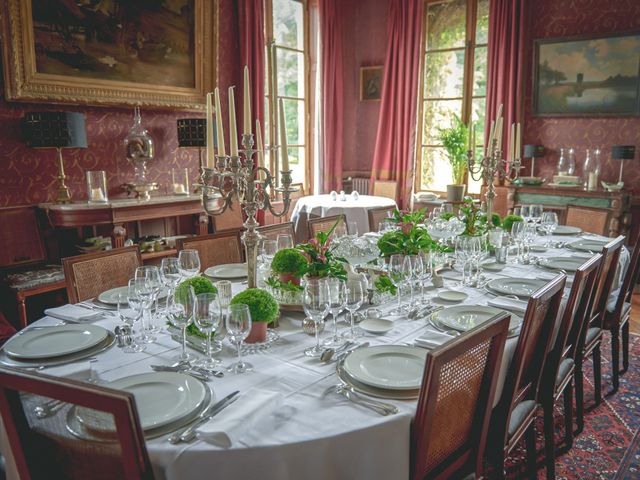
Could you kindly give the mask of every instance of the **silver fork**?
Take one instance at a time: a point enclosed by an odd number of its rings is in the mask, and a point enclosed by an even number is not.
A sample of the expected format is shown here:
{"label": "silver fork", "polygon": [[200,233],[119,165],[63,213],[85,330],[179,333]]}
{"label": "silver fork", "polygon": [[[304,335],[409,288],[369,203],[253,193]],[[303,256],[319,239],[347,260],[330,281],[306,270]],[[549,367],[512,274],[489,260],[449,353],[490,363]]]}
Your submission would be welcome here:
{"label": "silver fork", "polygon": [[358,393],[350,386],[341,383],[333,387],[334,391],[352,402],[370,409],[384,416],[398,413],[398,408],[391,404],[370,399]]}

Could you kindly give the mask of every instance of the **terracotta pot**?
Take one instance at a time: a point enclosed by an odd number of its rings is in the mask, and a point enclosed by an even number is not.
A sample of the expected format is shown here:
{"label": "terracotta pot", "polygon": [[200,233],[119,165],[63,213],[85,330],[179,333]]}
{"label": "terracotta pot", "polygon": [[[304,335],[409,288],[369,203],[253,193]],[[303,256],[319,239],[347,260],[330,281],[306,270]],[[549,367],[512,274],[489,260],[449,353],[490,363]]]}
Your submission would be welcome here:
{"label": "terracotta pot", "polygon": [[267,330],[268,322],[253,322],[250,332],[248,336],[245,340],[246,343],[256,343],[265,342],[267,338]]}
{"label": "terracotta pot", "polygon": [[466,185],[450,184],[446,186],[447,188],[447,201],[452,202],[461,202],[465,196]]}
{"label": "terracotta pot", "polygon": [[299,286],[300,284],[301,278],[291,273],[279,273],[279,278],[282,283],[287,284],[290,280],[292,284]]}

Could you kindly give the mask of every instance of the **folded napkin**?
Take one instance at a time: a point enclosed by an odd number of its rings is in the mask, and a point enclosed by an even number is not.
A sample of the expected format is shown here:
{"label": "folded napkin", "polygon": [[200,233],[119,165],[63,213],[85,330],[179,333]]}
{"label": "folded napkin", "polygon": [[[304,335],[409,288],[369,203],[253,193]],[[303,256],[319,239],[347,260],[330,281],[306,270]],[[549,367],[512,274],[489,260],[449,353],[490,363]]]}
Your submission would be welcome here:
{"label": "folded napkin", "polygon": [[491,306],[508,310],[512,311],[516,313],[524,314],[526,310],[527,304],[525,301],[503,296],[499,296],[488,300],[487,304]]}
{"label": "folded napkin", "polygon": [[417,346],[430,349],[435,348],[447,342],[453,338],[452,336],[444,333],[433,330],[427,330],[424,334],[414,340],[414,344]]}
{"label": "folded napkin", "polygon": [[68,304],[63,306],[47,309],[45,311],[45,315],[62,320],[74,322],[89,322],[97,320],[103,316],[102,312],[93,311],[83,307],[76,306],[71,304]]}
{"label": "folded napkin", "polygon": [[256,389],[251,389],[209,421],[198,429],[198,438],[206,442],[222,448],[230,448],[234,442],[241,438],[243,434],[253,429],[262,420],[268,417],[283,405],[284,396],[280,393],[273,392]]}

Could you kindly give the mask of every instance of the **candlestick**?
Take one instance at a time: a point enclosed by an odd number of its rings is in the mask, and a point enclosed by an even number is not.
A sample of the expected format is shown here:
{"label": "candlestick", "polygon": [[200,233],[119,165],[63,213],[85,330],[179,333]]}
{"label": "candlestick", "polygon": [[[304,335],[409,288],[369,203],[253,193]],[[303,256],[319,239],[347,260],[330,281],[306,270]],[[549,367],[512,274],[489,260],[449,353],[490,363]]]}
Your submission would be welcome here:
{"label": "candlestick", "polygon": [[283,100],[284,99],[280,98],[279,103],[279,117],[280,121],[279,126],[280,134],[281,160],[281,167],[282,171],[290,171],[289,166],[288,151],[286,135],[286,128],[284,112],[284,105]]}
{"label": "candlestick", "polygon": [[503,150],[502,147],[503,124],[503,116],[502,118],[501,116],[497,118],[496,123],[495,129],[496,131],[494,137],[496,140],[497,145],[499,150]]}
{"label": "candlestick", "polygon": [[211,92],[206,93],[206,163],[209,168],[213,167],[214,158],[213,127],[213,110],[211,96]]}
{"label": "candlestick", "polygon": [[513,124],[512,122],[509,140],[509,149],[507,159],[508,161],[512,161],[515,157],[515,137],[516,131],[514,122]]}
{"label": "candlestick", "polygon": [[216,120],[217,133],[218,151],[218,156],[225,156],[226,154],[224,135],[224,131],[222,119],[222,112],[220,98],[219,89],[217,86],[214,91],[215,102]]}
{"label": "candlestick", "polygon": [[235,105],[234,90],[235,86],[230,86],[228,90],[229,104],[229,111],[230,147],[230,156],[234,157],[238,157],[237,129],[236,120]]}
{"label": "candlestick", "polygon": [[514,159],[517,158],[521,158],[522,145],[521,144],[521,125],[519,121],[516,125],[516,131],[515,150]]}
{"label": "candlestick", "polygon": [[258,167],[265,168],[264,148],[264,144],[262,138],[261,127],[259,119],[256,119],[256,140],[257,144],[256,147],[258,151]]}
{"label": "candlestick", "polygon": [[249,73],[248,66],[245,65],[244,70],[244,78],[243,113],[243,134],[247,135],[252,133],[251,106],[251,97],[250,92]]}
{"label": "candlestick", "polygon": [[485,150],[486,154],[487,157],[491,154],[493,146],[493,142],[495,127],[495,123],[493,120],[491,121],[490,132],[488,142]]}

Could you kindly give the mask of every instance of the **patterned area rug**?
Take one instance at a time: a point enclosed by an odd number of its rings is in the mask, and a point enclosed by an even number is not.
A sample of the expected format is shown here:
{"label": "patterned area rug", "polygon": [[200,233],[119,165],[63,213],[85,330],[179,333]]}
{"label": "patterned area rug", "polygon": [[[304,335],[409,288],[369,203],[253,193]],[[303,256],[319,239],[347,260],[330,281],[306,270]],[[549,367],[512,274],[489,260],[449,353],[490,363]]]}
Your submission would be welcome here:
{"label": "patterned area rug", "polygon": [[[592,364],[590,359],[585,366],[585,396],[587,408],[583,433],[575,437],[572,449],[556,459],[556,479],[561,480],[581,480],[640,479],[640,367],[635,360],[640,358],[640,336],[631,334],[630,339],[630,368],[620,379],[620,389],[615,395],[603,397],[603,401],[597,408],[593,408],[593,381]],[[524,450],[519,446],[507,460],[508,479],[524,478]],[[602,349],[603,395],[611,388],[610,373],[610,350],[609,337],[606,333]],[[562,400],[556,404],[556,445],[560,443],[563,437]],[[539,454],[544,446],[542,432],[542,423],[540,419],[537,426]],[[543,466],[543,457],[539,455],[538,479],[546,479],[546,472]]]}

